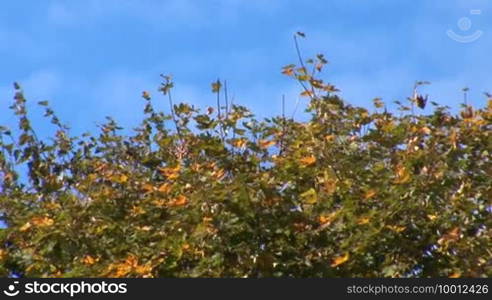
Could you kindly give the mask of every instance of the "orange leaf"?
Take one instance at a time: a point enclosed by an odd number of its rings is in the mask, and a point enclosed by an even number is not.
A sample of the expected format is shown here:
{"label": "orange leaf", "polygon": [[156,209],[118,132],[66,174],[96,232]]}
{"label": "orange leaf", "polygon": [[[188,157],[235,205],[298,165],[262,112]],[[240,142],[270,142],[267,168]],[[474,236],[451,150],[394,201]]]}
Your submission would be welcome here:
{"label": "orange leaf", "polygon": [[265,149],[270,147],[276,144],[276,142],[275,141],[267,140],[260,140],[259,143],[260,148]]}
{"label": "orange leaf", "polygon": [[398,233],[403,232],[406,228],[405,226],[389,225],[386,226],[386,227],[393,231]]}
{"label": "orange leaf", "polygon": [[375,196],[377,193],[378,192],[374,189],[370,189],[366,191],[364,195],[364,199],[366,199],[366,200],[371,198]]}
{"label": "orange leaf", "polygon": [[358,219],[357,222],[358,225],[364,225],[369,223],[370,222],[370,218],[366,217],[362,217]]}
{"label": "orange leaf", "polygon": [[448,276],[450,278],[460,278],[461,276],[461,272],[457,271],[453,273]]}
{"label": "orange leaf", "polygon": [[311,155],[312,156],[307,156],[302,158],[299,160],[300,164],[304,166],[308,166],[313,165],[316,161],[316,160],[315,156]]}
{"label": "orange leaf", "polygon": [[321,225],[329,225],[336,219],[337,213],[338,212],[332,212],[331,214],[319,216],[318,221],[320,224]]}
{"label": "orange leaf", "polygon": [[179,177],[179,173],[181,168],[180,165],[175,166],[177,167],[170,167],[158,168],[159,172],[168,179],[173,180],[178,178]]}
{"label": "orange leaf", "polygon": [[332,267],[336,267],[342,264],[343,264],[348,261],[350,256],[349,253],[346,253],[333,259],[331,266]]}
{"label": "orange leaf", "polygon": [[169,193],[171,191],[172,187],[170,184],[166,183],[165,183],[161,185],[158,189],[159,192],[164,193]]}
{"label": "orange leaf", "polygon": [[396,170],[396,177],[394,181],[395,184],[402,184],[407,182],[411,179],[410,174],[407,169],[403,166],[398,166]]}
{"label": "orange leaf", "polygon": [[247,143],[246,139],[240,138],[242,139],[235,139],[232,143],[233,146],[237,148],[243,148],[245,147]]}
{"label": "orange leaf", "polygon": [[54,224],[54,220],[48,217],[33,217],[31,221],[32,224],[39,227],[46,227],[51,226]]}
{"label": "orange leaf", "polygon": [[24,224],[19,230],[22,232],[29,230],[32,226],[30,222],[28,222]]}
{"label": "orange leaf", "polygon": [[183,206],[187,204],[188,200],[187,199],[184,195],[179,195],[179,196],[172,200],[168,203],[168,206],[173,207]]}
{"label": "orange leaf", "polygon": [[289,76],[293,76],[294,75],[294,71],[293,67],[285,67],[284,69],[283,67],[282,74]]}
{"label": "orange leaf", "polygon": [[306,97],[313,97],[313,92],[308,90],[306,90],[301,93],[300,94],[301,96]]}

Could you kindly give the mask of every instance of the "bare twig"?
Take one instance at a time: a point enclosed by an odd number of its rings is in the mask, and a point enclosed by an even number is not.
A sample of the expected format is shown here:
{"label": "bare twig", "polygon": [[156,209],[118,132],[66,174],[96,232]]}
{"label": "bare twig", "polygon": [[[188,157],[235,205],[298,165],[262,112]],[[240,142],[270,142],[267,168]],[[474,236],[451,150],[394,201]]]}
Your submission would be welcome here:
{"label": "bare twig", "polygon": [[[307,69],[305,66],[300,50],[300,49],[296,34],[292,37],[294,38],[294,42],[298,58],[300,64],[305,73],[306,75],[307,73]],[[298,79],[298,81],[309,96],[312,100],[314,97],[314,90],[312,86],[311,91],[308,89],[302,80]]]}

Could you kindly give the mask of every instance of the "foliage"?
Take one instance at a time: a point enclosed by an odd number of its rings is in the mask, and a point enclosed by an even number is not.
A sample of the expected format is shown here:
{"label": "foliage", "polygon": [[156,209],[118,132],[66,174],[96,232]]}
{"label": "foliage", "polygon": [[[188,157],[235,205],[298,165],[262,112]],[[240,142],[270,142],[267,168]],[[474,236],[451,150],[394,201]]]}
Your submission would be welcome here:
{"label": "foliage", "polygon": [[46,102],[40,102],[57,131],[51,139],[38,139],[28,117],[26,101],[18,83],[12,108],[18,119],[18,129],[0,128],[0,211],[7,226],[0,231],[0,272],[4,277],[13,272],[29,277],[381,277],[492,276],[491,212],[492,198],[492,99],[481,110],[465,105],[457,116],[435,103],[431,114],[415,113],[414,109],[425,107],[427,99],[417,93],[418,83],[407,107],[398,101],[398,112],[390,113],[381,99],[375,99],[373,111],[345,103],[337,94],[338,89],[317,77],[327,61],[319,55],[313,59],[284,67],[282,73],[299,81],[309,102],[307,110],[311,118],[304,122],[281,116],[258,120],[244,107],[228,103],[226,84],[218,80],[211,85],[219,106],[202,111],[188,104],[173,105],[171,94],[173,83],[168,75],[159,90],[169,98],[172,108],[170,115],[155,110],[150,92],[142,93],[146,117],[131,135],[122,135],[118,124],[109,118],[97,135],[72,136]]}

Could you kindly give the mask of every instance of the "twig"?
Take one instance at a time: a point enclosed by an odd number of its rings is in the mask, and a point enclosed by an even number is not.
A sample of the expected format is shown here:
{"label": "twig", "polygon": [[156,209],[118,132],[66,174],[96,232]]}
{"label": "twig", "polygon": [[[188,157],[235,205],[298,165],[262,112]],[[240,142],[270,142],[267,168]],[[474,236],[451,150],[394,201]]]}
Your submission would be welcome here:
{"label": "twig", "polygon": [[226,114],[225,118],[227,119],[229,110],[228,97],[227,81],[225,79],[224,84],[224,89],[225,105],[225,114]]}
{"label": "twig", "polygon": [[282,95],[282,135],[280,141],[280,145],[279,156],[281,156],[283,152],[284,148],[284,140],[286,132],[286,128],[285,109],[285,95]]}
{"label": "twig", "polygon": [[[293,38],[294,38],[294,42],[298,58],[299,61],[301,66],[305,73],[306,75],[307,73],[307,68],[306,68],[303,60],[302,57],[296,35],[294,35]],[[298,81],[307,93],[311,99],[314,99],[314,89],[312,88],[310,92],[309,90],[304,83],[304,82],[298,79]]]}
{"label": "twig", "polygon": [[178,136],[181,142],[183,141],[183,139],[181,133],[180,128],[177,121],[174,109],[174,107],[171,92],[170,88],[167,92],[168,93],[168,97],[170,108],[172,118],[175,125]]}

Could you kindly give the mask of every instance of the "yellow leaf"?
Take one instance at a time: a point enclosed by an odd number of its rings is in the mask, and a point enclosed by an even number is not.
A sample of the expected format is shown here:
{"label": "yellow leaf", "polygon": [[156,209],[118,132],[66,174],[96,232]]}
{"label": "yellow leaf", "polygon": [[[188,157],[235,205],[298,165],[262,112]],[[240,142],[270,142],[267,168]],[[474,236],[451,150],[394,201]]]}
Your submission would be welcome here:
{"label": "yellow leaf", "polygon": [[319,216],[318,221],[320,224],[321,225],[329,225],[336,219],[337,213],[338,212],[333,212],[327,215],[325,215]]}
{"label": "yellow leaf", "polygon": [[224,169],[220,168],[218,169],[213,171],[211,174],[216,180],[220,180],[225,176],[225,172]]}
{"label": "yellow leaf", "polygon": [[153,204],[159,207],[163,207],[166,206],[166,200],[163,199],[160,199],[152,201],[152,205]]}
{"label": "yellow leaf", "polygon": [[152,266],[150,264],[147,264],[143,265],[137,265],[135,268],[135,273],[139,274],[140,275],[148,275],[152,270]]}
{"label": "yellow leaf", "polygon": [[313,92],[308,90],[306,90],[300,93],[300,95],[304,97],[313,97]]}
{"label": "yellow leaf", "polygon": [[161,185],[158,189],[159,192],[164,193],[169,193],[171,191],[172,187],[170,184],[166,183],[165,183]]}
{"label": "yellow leaf", "polygon": [[86,255],[86,256],[82,258],[82,263],[86,264],[87,265],[92,265],[96,263],[98,260],[99,262],[99,258],[93,258],[92,256],[88,255]]}
{"label": "yellow leaf", "polygon": [[173,180],[178,178],[179,177],[179,173],[181,168],[180,165],[175,166],[177,167],[170,167],[158,168],[159,172],[168,179]]}
{"label": "yellow leaf", "polygon": [[237,148],[244,148],[246,146],[247,142],[247,140],[242,138],[240,139],[235,139],[232,143],[233,146]]}
{"label": "yellow leaf", "polygon": [[393,231],[398,233],[403,232],[406,228],[405,226],[389,225],[386,226],[386,227]]}
{"label": "yellow leaf", "polygon": [[30,229],[32,226],[30,222],[28,222],[24,224],[19,230],[22,232],[24,232]]}
{"label": "yellow leaf", "polygon": [[110,177],[111,181],[122,184],[128,181],[128,177],[126,175],[122,174],[118,175],[114,175]]}
{"label": "yellow leaf", "polygon": [[378,192],[374,189],[370,189],[366,191],[364,195],[364,199],[366,199],[366,200],[371,198],[375,196],[377,193]]}
{"label": "yellow leaf", "polygon": [[452,148],[455,149],[457,148],[458,142],[458,135],[456,130],[452,129],[450,136],[449,136],[451,144],[452,144]]}
{"label": "yellow leaf", "polygon": [[136,206],[134,205],[131,209],[131,211],[130,211],[133,216],[137,216],[141,214],[144,214],[145,212],[146,211],[142,208],[138,206]]}
{"label": "yellow leaf", "polygon": [[348,261],[350,256],[349,253],[346,253],[333,259],[331,266],[332,267],[336,267],[342,264],[343,264]]}
{"label": "yellow leaf", "polygon": [[394,181],[395,184],[402,184],[407,182],[411,179],[410,174],[407,169],[403,166],[402,167],[401,165],[396,168],[396,177]]}
{"label": "yellow leaf", "polygon": [[260,140],[259,143],[260,148],[265,149],[270,147],[276,144],[276,142],[271,140]]}
{"label": "yellow leaf", "polygon": [[428,214],[427,216],[430,221],[433,221],[438,218],[437,217],[436,215]]}
{"label": "yellow leaf", "polygon": [[307,191],[301,194],[300,196],[304,203],[311,204],[313,204],[317,202],[317,194],[315,190],[315,189],[312,188]]}
{"label": "yellow leaf", "polygon": [[358,225],[364,225],[369,223],[370,222],[370,218],[368,217],[362,217],[358,219],[357,222]]}
{"label": "yellow leaf", "polygon": [[31,223],[35,226],[42,227],[46,227],[51,226],[54,224],[54,220],[48,217],[35,217],[31,219]]}
{"label": "yellow leaf", "polygon": [[214,93],[218,93],[220,90],[222,86],[221,82],[220,81],[220,80],[215,81],[217,82],[212,83],[212,92]]}
{"label": "yellow leaf", "polygon": [[301,165],[305,166],[309,166],[315,163],[316,161],[316,160],[315,156],[311,155],[312,156],[307,156],[300,159],[299,161]]}

